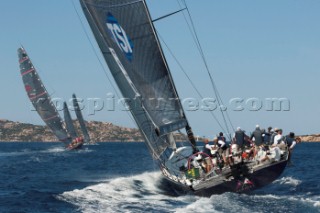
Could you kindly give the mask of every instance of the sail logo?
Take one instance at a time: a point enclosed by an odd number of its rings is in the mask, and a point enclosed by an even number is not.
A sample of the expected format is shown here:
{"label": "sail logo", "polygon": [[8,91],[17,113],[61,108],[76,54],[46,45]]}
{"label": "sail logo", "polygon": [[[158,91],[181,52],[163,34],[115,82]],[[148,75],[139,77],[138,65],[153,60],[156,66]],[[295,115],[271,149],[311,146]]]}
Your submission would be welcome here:
{"label": "sail logo", "polygon": [[32,87],[29,85],[25,85],[25,89],[28,93],[29,92],[32,90]]}
{"label": "sail logo", "polygon": [[107,16],[107,22],[106,24],[112,39],[117,45],[124,54],[129,61],[132,61],[133,49],[133,44],[132,42],[125,31],[124,30],[119,24],[115,17],[110,13],[108,13]]}

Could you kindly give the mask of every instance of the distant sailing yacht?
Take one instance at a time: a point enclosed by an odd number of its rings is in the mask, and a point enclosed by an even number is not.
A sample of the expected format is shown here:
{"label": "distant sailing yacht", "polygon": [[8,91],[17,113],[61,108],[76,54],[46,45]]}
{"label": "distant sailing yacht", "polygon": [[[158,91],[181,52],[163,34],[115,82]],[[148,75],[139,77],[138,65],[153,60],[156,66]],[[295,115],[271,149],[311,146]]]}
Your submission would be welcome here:
{"label": "distant sailing yacht", "polygon": [[75,129],[70,113],[67,105],[65,101],[64,103],[64,116],[66,127],[67,130],[72,140],[72,141],[67,147],[67,149],[76,149],[81,148],[84,142],[82,137],[78,137],[78,136]]}
{"label": "distant sailing yacht", "polygon": [[[58,140],[64,143],[68,149],[79,148],[77,147],[69,146],[72,142],[72,136],[70,138],[67,131],[64,127],[63,122],[56,108],[52,102],[50,97],[39,76],[24,48],[18,48],[18,54],[21,74],[25,89],[29,98],[31,102],[42,119],[46,124],[52,131],[54,135],[58,138]],[[73,136],[74,132],[70,129]]]}
{"label": "distant sailing yacht", "polygon": [[[277,179],[286,167],[288,154],[285,150],[281,153],[281,158],[274,158],[263,163],[257,164],[256,159],[242,157],[242,153],[234,146],[232,158],[236,161],[232,167],[220,167],[216,162],[217,157],[208,155],[200,151],[203,146],[198,146],[181,103],[162,49],[145,0],[80,0],[81,6],[106,62],[122,94],[126,99],[132,115],[145,139],[146,144],[152,156],[156,161],[167,182],[179,193],[191,193],[201,196],[209,196],[213,194],[228,192],[246,192],[266,185]],[[172,133],[180,129],[185,129],[188,136],[189,144],[177,147]],[[281,152],[276,148],[270,148],[271,154]],[[204,172],[203,164],[207,165]],[[139,167],[139,162],[134,164]]]}
{"label": "distant sailing yacht", "polygon": [[86,125],[79,106],[78,101],[75,94],[73,94],[72,97],[74,109],[78,120],[80,125],[80,128],[83,134],[84,138],[84,143],[86,144],[90,144],[91,142],[91,141]]}

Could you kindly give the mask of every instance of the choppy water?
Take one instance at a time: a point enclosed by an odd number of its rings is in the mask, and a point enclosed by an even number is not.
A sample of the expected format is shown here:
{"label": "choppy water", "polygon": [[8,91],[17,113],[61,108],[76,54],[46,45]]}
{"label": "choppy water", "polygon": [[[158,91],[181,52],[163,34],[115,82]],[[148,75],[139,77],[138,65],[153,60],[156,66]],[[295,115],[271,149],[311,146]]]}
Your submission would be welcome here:
{"label": "choppy water", "polygon": [[157,167],[152,161],[143,143],[101,143],[97,145],[87,146],[81,151],[65,151],[59,143],[0,143],[0,212],[89,212],[111,213],[116,212],[179,212],[183,213],[194,212],[303,212],[320,212],[320,143],[302,143],[297,146],[292,159],[294,166],[288,167],[280,178],[270,185],[266,187],[248,194],[241,194],[227,193],[220,195],[214,195],[209,198],[204,198],[193,196],[170,196],[169,190],[159,186],[161,175]]}

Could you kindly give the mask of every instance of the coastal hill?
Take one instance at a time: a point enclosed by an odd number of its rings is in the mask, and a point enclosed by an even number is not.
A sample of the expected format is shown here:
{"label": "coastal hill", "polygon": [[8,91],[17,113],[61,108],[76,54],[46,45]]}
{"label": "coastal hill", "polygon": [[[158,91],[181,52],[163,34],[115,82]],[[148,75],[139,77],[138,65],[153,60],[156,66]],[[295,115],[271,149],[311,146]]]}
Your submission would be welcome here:
{"label": "coastal hill", "polygon": [[[50,129],[46,126],[23,123],[0,119],[0,141],[11,142],[57,142],[57,138],[53,134]],[[139,130],[135,128],[130,128],[118,126],[111,123],[106,122],[88,121],[86,123],[89,134],[93,142],[117,142],[121,141],[130,142],[134,142],[145,141],[141,135]],[[176,134],[175,137],[177,141],[186,140],[186,136],[181,134]],[[80,128],[78,122],[74,121],[74,124],[76,128],[78,133],[81,133]]]}

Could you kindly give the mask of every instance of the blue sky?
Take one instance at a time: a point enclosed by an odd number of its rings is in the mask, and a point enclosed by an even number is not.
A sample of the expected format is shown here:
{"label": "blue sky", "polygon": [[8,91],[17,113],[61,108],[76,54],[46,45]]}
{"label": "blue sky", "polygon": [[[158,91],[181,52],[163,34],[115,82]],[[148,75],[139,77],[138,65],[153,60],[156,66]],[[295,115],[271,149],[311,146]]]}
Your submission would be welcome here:
{"label": "blue sky", "polygon": [[[299,134],[320,133],[320,98],[319,92],[320,66],[320,1],[316,0],[270,0],[266,1],[244,0],[240,1],[196,0],[187,0],[208,64],[223,100],[230,111],[229,113],[234,126],[239,126],[250,132],[258,124],[263,127],[273,126],[283,128],[285,133],[293,131]],[[102,58],[77,0],[73,0],[98,55],[103,64],[102,68],[82,27],[71,0],[35,0],[29,1],[13,0],[1,2],[0,25],[1,29],[0,38],[0,90],[1,97],[0,118],[37,124],[43,124],[36,112],[33,111],[25,92],[19,72],[16,51],[20,44],[24,45],[49,92],[55,97],[68,100],[74,92],[81,98],[85,99],[84,117],[88,120],[111,122],[118,125],[132,127],[136,126],[120,106],[114,111],[107,111],[107,93],[115,93],[104,72],[112,79]],[[204,97],[214,97],[209,79],[181,13],[155,23],[156,28],[175,55]],[[212,137],[221,130],[209,113],[203,110],[185,111],[196,135]],[[194,98],[200,99],[165,47],[164,49],[181,99]],[[148,6],[154,19],[179,9],[176,0],[148,0]],[[267,98],[285,98],[290,101],[290,111],[267,111]],[[91,116],[88,109],[93,107],[93,102],[88,101],[89,98],[100,98],[105,104],[104,108]],[[233,111],[234,107],[228,101],[236,98],[243,99],[244,111]],[[246,100],[261,100],[262,108],[253,112]],[[220,112],[214,110],[218,117]]]}

